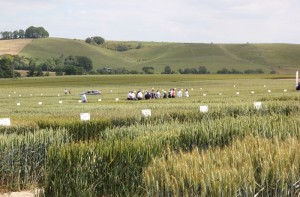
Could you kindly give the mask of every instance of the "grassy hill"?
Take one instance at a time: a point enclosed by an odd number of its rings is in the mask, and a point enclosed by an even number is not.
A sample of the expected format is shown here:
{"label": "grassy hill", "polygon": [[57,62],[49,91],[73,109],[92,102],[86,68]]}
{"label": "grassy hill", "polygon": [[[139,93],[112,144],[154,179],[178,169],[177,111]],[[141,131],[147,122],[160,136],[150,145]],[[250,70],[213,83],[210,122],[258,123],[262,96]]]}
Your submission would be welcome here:
{"label": "grassy hill", "polygon": [[[292,44],[214,44],[192,43],[175,43],[153,42],[129,42],[106,41],[105,45],[99,46],[88,44],[81,40],[77,40],[58,38],[47,38],[45,39],[34,39],[22,49],[19,55],[38,59],[41,62],[52,57],[58,57],[62,55],[66,56],[71,55],[77,55],[88,56],[93,60],[94,68],[110,67],[111,68],[120,68],[125,67],[130,70],[136,70],[141,71],[143,66],[151,66],[155,68],[155,72],[159,73],[164,70],[164,67],[168,65],[171,69],[176,71],[180,68],[197,68],[204,65],[210,72],[215,72],[224,68],[242,71],[249,69],[254,70],[259,68],[268,73],[273,70],[281,74],[288,73],[292,73],[297,70],[297,66],[300,62],[300,45]],[[125,46],[128,50],[120,52],[115,49],[119,46]]]}

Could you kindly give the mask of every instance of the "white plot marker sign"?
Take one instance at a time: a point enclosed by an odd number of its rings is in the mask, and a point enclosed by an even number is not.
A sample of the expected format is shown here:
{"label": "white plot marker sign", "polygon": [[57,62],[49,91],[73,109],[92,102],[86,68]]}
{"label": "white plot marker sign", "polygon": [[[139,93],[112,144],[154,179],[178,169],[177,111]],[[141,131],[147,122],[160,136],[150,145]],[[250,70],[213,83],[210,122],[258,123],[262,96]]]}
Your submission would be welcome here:
{"label": "white plot marker sign", "polygon": [[151,110],[149,109],[143,109],[142,112],[143,117],[150,117],[151,115]]}
{"label": "white plot marker sign", "polygon": [[82,121],[86,121],[90,120],[90,113],[80,113],[80,118]]}
{"label": "white plot marker sign", "polygon": [[10,126],[11,124],[10,118],[0,118],[0,126]]}
{"label": "white plot marker sign", "polygon": [[60,104],[62,104],[64,102],[60,100],[59,103]]}
{"label": "white plot marker sign", "polygon": [[208,112],[208,106],[206,105],[202,105],[204,106],[200,106],[199,110],[200,108],[200,112],[204,113]]}
{"label": "white plot marker sign", "polygon": [[255,109],[257,109],[257,110],[262,108],[262,103],[260,102],[254,102],[253,104]]}

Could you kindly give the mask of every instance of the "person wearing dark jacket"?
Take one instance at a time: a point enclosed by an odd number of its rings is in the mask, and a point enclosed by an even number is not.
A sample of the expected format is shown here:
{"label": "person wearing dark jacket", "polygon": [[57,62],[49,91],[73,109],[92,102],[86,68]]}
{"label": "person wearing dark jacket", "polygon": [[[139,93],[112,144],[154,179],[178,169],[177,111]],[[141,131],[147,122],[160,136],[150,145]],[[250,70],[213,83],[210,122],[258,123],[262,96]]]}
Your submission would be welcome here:
{"label": "person wearing dark jacket", "polygon": [[145,100],[147,100],[151,98],[151,94],[147,91],[145,95]]}
{"label": "person wearing dark jacket", "polygon": [[296,90],[300,90],[300,81],[296,87]]}

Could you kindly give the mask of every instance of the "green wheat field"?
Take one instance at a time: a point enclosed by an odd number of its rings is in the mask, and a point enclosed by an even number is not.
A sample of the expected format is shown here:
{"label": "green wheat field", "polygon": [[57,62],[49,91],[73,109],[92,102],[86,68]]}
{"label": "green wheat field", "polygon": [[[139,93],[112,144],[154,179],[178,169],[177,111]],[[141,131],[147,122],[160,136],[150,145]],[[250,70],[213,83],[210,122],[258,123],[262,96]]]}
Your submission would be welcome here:
{"label": "green wheat field", "polygon": [[[0,118],[10,118],[11,126],[0,126],[0,191],[14,191],[42,188],[41,196],[210,196],[297,196],[300,192],[300,95],[295,89],[295,80],[293,75],[214,75],[146,75],[80,76],[8,79],[0,79]],[[190,97],[126,101],[128,91],[168,91],[171,87],[177,90],[188,89]],[[88,90],[100,90],[102,95],[87,95],[88,103],[81,103],[81,93]],[[90,113],[90,121],[81,121],[80,113]],[[145,109],[151,109],[151,117],[144,117],[141,112]],[[200,106],[208,106],[208,112],[200,112]],[[254,102],[261,102],[261,106],[256,108]],[[64,94],[64,89],[70,90],[71,94]]]}

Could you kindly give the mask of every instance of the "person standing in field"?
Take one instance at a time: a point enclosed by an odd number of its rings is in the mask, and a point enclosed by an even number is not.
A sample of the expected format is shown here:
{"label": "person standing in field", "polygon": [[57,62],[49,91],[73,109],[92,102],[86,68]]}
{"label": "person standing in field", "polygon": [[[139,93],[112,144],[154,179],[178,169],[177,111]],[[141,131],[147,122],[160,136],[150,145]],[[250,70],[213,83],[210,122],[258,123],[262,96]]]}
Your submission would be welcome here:
{"label": "person standing in field", "polygon": [[185,91],[185,97],[189,97],[189,93],[187,88]]}
{"label": "person standing in field", "polygon": [[68,91],[67,89],[64,89],[64,93],[65,95],[69,92]]}
{"label": "person standing in field", "polygon": [[82,101],[83,103],[87,103],[88,102],[87,99],[85,92],[82,96]]}

